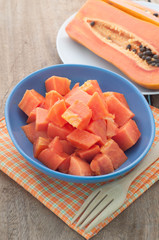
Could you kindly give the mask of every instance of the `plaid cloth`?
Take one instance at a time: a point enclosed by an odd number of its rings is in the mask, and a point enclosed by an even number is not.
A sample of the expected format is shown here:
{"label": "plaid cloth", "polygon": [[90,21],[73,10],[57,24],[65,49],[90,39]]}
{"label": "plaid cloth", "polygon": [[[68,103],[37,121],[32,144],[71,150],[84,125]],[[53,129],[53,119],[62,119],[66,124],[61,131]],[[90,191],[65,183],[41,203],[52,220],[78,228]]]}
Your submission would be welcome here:
{"label": "plaid cloth", "polygon": [[[103,183],[91,184],[87,184],[69,183],[55,179],[51,177],[47,176],[36,169],[25,160],[19,153],[14,146],[8,134],[4,117],[0,121],[0,169],[29,192],[73,229],[75,230],[85,238],[89,239],[99,232],[100,230],[110,222],[119,214],[138,198],[142,194],[156,182],[159,178],[159,159],[151,165],[148,169],[135,179],[135,180],[131,185],[128,192],[126,200],[122,207],[111,216],[101,223],[88,234],[84,234],[84,230],[79,229],[75,229],[75,224],[71,225],[70,222],[73,216],[93,190],[100,186]],[[159,140],[159,109],[151,107],[155,120],[156,126],[156,135],[153,145]]]}

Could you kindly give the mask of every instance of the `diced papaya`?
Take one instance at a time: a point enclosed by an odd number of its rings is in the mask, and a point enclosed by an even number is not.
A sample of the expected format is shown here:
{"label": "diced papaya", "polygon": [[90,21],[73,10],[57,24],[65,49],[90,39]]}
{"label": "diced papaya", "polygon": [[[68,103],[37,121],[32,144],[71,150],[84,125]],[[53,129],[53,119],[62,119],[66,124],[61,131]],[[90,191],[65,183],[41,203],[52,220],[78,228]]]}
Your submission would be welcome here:
{"label": "diced papaya", "polygon": [[35,122],[31,122],[33,123],[30,123],[21,127],[24,132],[26,136],[32,144],[33,142],[34,144],[35,140],[39,137],[42,137],[47,138],[47,134],[46,131],[37,131],[35,128]]}
{"label": "diced papaya", "polygon": [[98,92],[101,97],[103,98],[103,94],[101,89],[97,81],[98,80],[87,80],[80,88],[84,91],[91,95],[92,95],[96,92]]}
{"label": "diced papaya", "polygon": [[76,129],[73,131],[68,135],[67,136],[67,140],[71,142],[72,145],[80,149],[88,149],[94,145],[96,143],[102,140],[101,139],[99,136],[98,136],[87,131],[78,129]]}
{"label": "diced papaya", "polygon": [[49,143],[48,147],[52,149],[54,152],[59,153],[63,153],[63,147],[61,142],[58,136],[57,136]]}
{"label": "diced papaya", "polygon": [[37,108],[33,109],[28,117],[26,122],[29,123],[34,122],[36,119],[36,109]]}
{"label": "diced papaya", "polygon": [[40,153],[38,156],[38,160],[40,161],[49,168],[53,170],[57,170],[57,169],[64,160],[65,162],[65,160],[68,156],[67,154],[63,153],[59,153],[59,154],[55,152],[54,151],[52,148],[47,148],[45,149],[41,152]]}
{"label": "diced papaya", "polygon": [[26,90],[26,92],[25,92],[23,97],[18,105],[21,110],[28,116],[29,116],[32,111],[41,104],[42,104],[44,98],[38,93],[36,91],[32,89],[33,90]]}
{"label": "diced papaya", "polygon": [[107,131],[106,136],[107,134],[107,138],[111,138],[115,135],[116,135],[118,128],[118,126],[113,119],[107,119],[106,121]]}
{"label": "diced papaya", "polygon": [[39,131],[43,131],[47,130],[48,125],[48,121],[47,117],[48,113],[48,110],[38,107],[36,109],[36,122],[35,120],[36,124],[36,130]]}
{"label": "diced papaya", "polygon": [[75,150],[75,148],[69,141],[65,140],[60,140],[60,141],[62,145],[63,151],[69,155],[73,154]]}
{"label": "diced papaya", "polygon": [[58,101],[59,100],[63,99],[62,95],[57,92],[58,91],[52,90],[48,92],[47,91],[45,98],[45,108],[48,109],[54,105],[54,103]]}
{"label": "diced papaya", "polygon": [[91,176],[91,172],[90,165],[85,161],[74,155],[73,154],[70,158],[70,164],[68,173],[72,175],[85,176]]}
{"label": "diced papaya", "polygon": [[61,127],[63,127],[67,122],[66,120],[62,118],[62,114],[66,111],[67,108],[66,107],[65,101],[62,99],[60,100],[59,100],[56,102],[55,103],[49,110],[47,118],[48,118],[48,120]]}
{"label": "diced papaya", "polygon": [[70,90],[70,86],[71,80],[68,79],[68,78],[56,76],[51,76],[53,77],[48,78],[45,82],[46,91],[48,92],[52,90],[54,90],[61,94],[63,96],[67,94]]}
{"label": "diced papaya", "polygon": [[68,173],[69,172],[70,162],[70,156],[67,156],[65,160],[59,165],[57,170],[63,173]]}
{"label": "diced papaya", "polygon": [[74,102],[78,100],[79,101],[81,101],[85,103],[86,104],[88,103],[91,97],[91,96],[82,90],[78,87],[77,87],[73,89],[65,96],[65,101],[68,106],[72,105]]}
{"label": "diced papaya", "polygon": [[117,143],[123,151],[125,151],[131,147],[137,142],[141,135],[141,134],[135,121],[131,119],[121,127],[118,129],[117,133],[113,138]]}
{"label": "diced papaya", "polygon": [[134,117],[136,115],[122,103],[115,97],[116,96],[111,95],[110,96],[106,98],[106,103],[108,107],[108,111],[113,114],[115,115],[115,119],[114,119],[116,123],[117,123],[119,127],[125,124],[129,119]]}
{"label": "diced papaya", "polygon": [[104,92],[103,95],[106,102],[107,97],[111,96],[112,95],[115,97],[128,108],[129,108],[129,106],[125,97],[123,94],[116,92]]}
{"label": "diced papaya", "polygon": [[90,165],[91,170],[96,174],[94,175],[102,175],[110,173],[114,171],[114,169],[111,159],[106,155],[102,153],[98,153],[100,154],[97,154],[91,162]]}
{"label": "diced papaya", "polygon": [[34,157],[37,158],[41,151],[47,148],[50,142],[50,139],[48,138],[38,137],[34,143],[33,145],[33,149]]}
{"label": "diced papaya", "polygon": [[88,103],[88,107],[92,110],[92,118],[93,120],[104,119],[108,118],[113,117],[112,114],[109,113],[104,103],[104,102],[100,96],[98,92],[95,92],[91,97]]}
{"label": "diced papaya", "polygon": [[60,127],[52,123],[50,123],[49,122],[47,131],[48,137],[54,138],[55,136],[59,136],[60,139],[62,139],[66,140],[67,135],[71,133],[74,129],[71,125],[67,123],[62,127]]}
{"label": "diced papaya", "polygon": [[43,96],[35,90],[33,89],[31,89],[31,91],[41,102],[41,104],[45,103],[45,97]]}
{"label": "diced papaya", "polygon": [[77,156],[78,154],[80,158],[86,160],[89,164],[95,156],[96,154],[100,152],[100,147],[97,145],[95,145],[90,148],[86,150],[77,150],[76,152]]}
{"label": "diced papaya", "polygon": [[127,157],[124,152],[113,139],[109,139],[104,146],[101,147],[101,152],[108,156],[111,159],[114,169],[116,169],[122,165],[127,159]]}
{"label": "diced papaya", "polygon": [[70,124],[74,127],[75,127],[79,129],[85,129],[88,125],[92,116],[92,112],[86,104],[82,102],[77,100],[63,113],[62,117]]}
{"label": "diced papaya", "polygon": [[106,143],[107,139],[107,134],[106,123],[104,119],[101,119],[93,121],[88,125],[87,129],[88,131],[98,136],[100,136],[102,141],[101,142],[102,146],[103,145]]}

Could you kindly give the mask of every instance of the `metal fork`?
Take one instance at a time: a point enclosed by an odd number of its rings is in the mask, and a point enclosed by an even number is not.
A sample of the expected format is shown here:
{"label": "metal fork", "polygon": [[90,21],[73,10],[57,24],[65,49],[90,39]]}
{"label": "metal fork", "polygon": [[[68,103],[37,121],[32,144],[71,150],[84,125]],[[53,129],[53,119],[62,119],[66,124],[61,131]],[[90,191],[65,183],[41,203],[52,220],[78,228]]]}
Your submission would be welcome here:
{"label": "metal fork", "polygon": [[94,191],[92,193],[86,200],[78,211],[73,218],[71,222],[72,224],[76,221],[78,217],[80,217],[76,225],[76,227],[84,228],[85,226],[85,233],[87,233],[91,231],[91,229],[98,225],[101,222],[108,217],[117,210],[119,209],[124,202],[126,198],[128,190],[130,185],[137,176],[139,175],[156,160],[159,158],[159,143],[157,143],[149,152],[135,169],[129,173],[129,174],[122,178],[106,184],[98,188]]}

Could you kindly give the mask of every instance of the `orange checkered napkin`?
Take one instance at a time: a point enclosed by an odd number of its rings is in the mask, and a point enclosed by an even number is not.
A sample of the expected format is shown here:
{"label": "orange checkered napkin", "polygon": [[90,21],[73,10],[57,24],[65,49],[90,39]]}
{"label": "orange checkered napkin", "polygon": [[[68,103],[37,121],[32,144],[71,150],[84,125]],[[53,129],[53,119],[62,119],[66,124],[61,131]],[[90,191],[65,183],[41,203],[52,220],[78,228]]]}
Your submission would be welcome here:
{"label": "orange checkered napkin", "polygon": [[[159,179],[159,159],[151,165],[148,169],[135,179],[135,180],[131,185],[125,202],[122,207],[111,216],[107,218],[89,233],[85,235],[84,230],[79,229],[75,229],[75,224],[71,225],[70,221],[76,212],[91,193],[94,190],[103,183],[91,184],[85,184],[69,183],[55,179],[46,175],[42,173],[31,165],[18,153],[16,149],[12,143],[7,131],[4,117],[0,122],[0,169],[19,184],[23,187],[35,197],[73,229],[87,239],[89,239],[99,232],[99,231],[111,221],[134,201],[149,188]],[[159,140],[159,109],[151,107],[155,119],[156,125],[156,134],[155,139],[153,145]]]}

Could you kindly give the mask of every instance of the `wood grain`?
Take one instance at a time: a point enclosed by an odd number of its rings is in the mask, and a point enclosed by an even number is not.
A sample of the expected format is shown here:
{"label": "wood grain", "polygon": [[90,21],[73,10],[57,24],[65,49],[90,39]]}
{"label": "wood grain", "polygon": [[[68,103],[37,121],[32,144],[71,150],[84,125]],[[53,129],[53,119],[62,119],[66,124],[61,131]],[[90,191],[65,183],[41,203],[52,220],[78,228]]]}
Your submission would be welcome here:
{"label": "wood grain", "polygon": [[[75,0],[73,1],[67,0],[0,0],[0,92],[0,117],[4,116],[4,108],[6,99],[14,86],[23,78],[32,72],[41,68],[62,63],[58,55],[56,48],[56,38],[59,28],[65,20],[82,6],[85,0]],[[21,187],[0,171],[0,240],[45,240],[84,239],[72,230],[50,211]],[[114,220],[96,236],[91,240],[111,239],[116,240],[159,240],[159,183],[156,183],[133,204]],[[152,102],[154,106],[159,107],[159,95],[152,96]],[[154,2],[159,3],[159,0],[154,0]]]}

